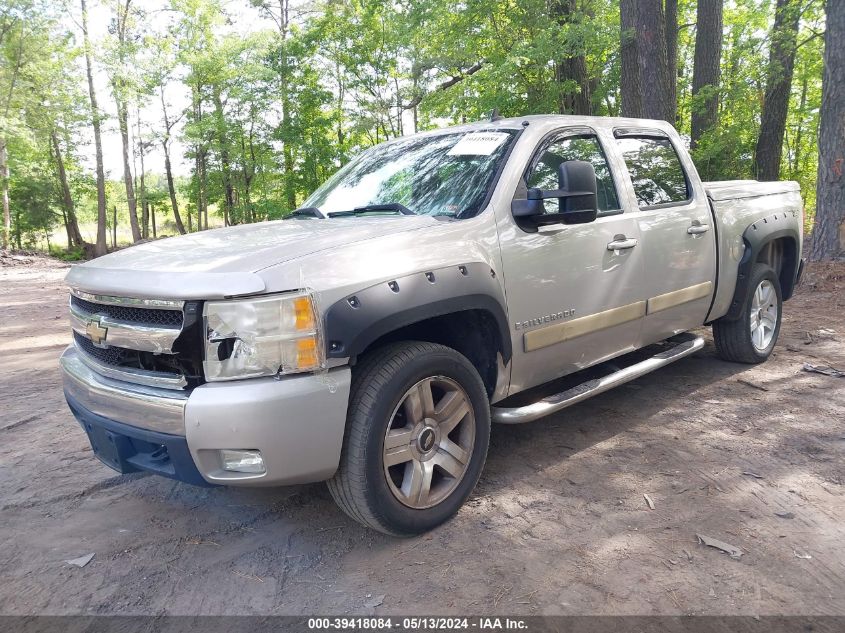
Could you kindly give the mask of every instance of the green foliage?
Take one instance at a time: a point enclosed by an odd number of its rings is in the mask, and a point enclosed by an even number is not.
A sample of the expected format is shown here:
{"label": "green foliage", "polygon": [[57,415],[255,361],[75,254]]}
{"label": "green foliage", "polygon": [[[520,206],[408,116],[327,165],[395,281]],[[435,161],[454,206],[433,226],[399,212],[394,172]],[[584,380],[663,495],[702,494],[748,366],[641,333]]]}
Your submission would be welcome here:
{"label": "green foliage", "polygon": [[[110,15],[109,33],[94,44],[95,71],[107,75],[112,96],[128,107],[138,189],[138,128],[148,157],[161,159],[164,145],[183,150],[171,162],[191,164],[190,177],[177,177],[175,196],[184,223],[196,230],[199,211],[208,213],[210,225],[283,218],[335,170],[363,148],[410,132],[485,118],[495,108],[504,116],[572,111],[579,94],[588,95],[587,107],[595,115],[618,115],[621,78],[619,0],[316,0],[307,4],[283,0],[155,0],[151,2],[104,0],[99,7]],[[57,137],[76,214],[86,233],[96,219],[96,195],[91,166],[85,159],[91,139],[84,74],[80,72],[76,5],[36,0],[7,0],[0,12],[0,138],[7,140],[11,172],[9,187],[15,235],[22,241],[41,241],[45,232],[57,231],[53,241],[64,241],[60,225],[66,215],[51,138]],[[725,6],[718,126],[702,138],[693,156],[704,179],[750,178],[765,84],[774,0],[730,0]],[[816,174],[818,112],[821,96],[823,11],[821,0],[806,0],[802,17],[781,175],[800,181],[811,218]],[[688,136],[692,111],[691,80],[695,40],[696,0],[678,0],[678,130]],[[145,173],[145,200],[156,210],[157,235],[177,233],[165,174]],[[107,185],[109,224],[116,207],[120,231],[129,222],[124,185],[115,181]],[[106,130],[118,127],[107,111],[103,113]],[[113,177],[120,177],[120,166],[110,166]],[[169,128],[163,123],[162,110],[168,110]]]}
{"label": "green foliage", "polygon": [[9,196],[15,203],[12,209],[12,242],[19,248],[33,248],[52,232],[60,217],[57,204],[58,198],[55,179],[50,172],[49,162],[46,156],[38,153],[36,147],[13,142],[9,148],[11,177],[9,184]]}
{"label": "green foliage", "polygon": [[49,255],[60,260],[68,262],[75,262],[84,260],[86,258],[86,254],[82,248],[76,247],[68,249],[55,245],[51,244],[49,248]]}
{"label": "green foliage", "polygon": [[724,22],[720,95],[719,123],[716,129],[704,135],[693,157],[703,179],[710,180],[745,179],[753,178],[753,156],[759,130],[761,109],[765,90],[765,70],[768,51],[766,39],[770,24],[770,10],[761,10],[757,0],[738,0],[734,3],[726,3],[724,11]]}

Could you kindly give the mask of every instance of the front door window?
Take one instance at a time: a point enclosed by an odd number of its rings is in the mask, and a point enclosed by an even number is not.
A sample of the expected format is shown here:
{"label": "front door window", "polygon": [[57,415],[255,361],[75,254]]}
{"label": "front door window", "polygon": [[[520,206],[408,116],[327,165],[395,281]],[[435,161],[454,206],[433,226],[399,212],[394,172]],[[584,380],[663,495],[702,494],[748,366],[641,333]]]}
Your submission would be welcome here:
{"label": "front door window", "polygon": [[[528,188],[536,188],[550,190],[558,188],[558,168],[564,161],[575,160],[585,161],[592,164],[596,172],[597,180],[597,200],[599,213],[618,211],[620,206],[610,169],[597,137],[593,135],[572,135],[554,139],[541,153],[529,171],[526,181]],[[544,201],[546,213],[558,213],[558,200],[548,199]]]}

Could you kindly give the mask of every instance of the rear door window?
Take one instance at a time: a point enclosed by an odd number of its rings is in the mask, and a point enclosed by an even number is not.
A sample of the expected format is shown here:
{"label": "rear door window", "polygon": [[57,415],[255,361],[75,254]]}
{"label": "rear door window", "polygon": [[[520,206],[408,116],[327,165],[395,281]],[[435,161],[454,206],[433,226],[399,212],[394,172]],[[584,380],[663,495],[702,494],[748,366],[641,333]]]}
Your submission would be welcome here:
{"label": "rear door window", "polygon": [[668,138],[650,137],[633,137],[627,136],[618,139],[619,146],[627,166],[636,196],[640,208],[658,205],[683,203],[692,198],[687,179],[676,150]]}

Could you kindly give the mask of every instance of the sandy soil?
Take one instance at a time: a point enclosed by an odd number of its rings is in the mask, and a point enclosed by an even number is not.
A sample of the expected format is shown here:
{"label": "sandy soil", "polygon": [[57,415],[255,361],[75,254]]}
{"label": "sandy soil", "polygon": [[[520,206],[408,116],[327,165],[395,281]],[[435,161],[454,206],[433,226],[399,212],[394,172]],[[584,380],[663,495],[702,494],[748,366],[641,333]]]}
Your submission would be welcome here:
{"label": "sandy soil", "polygon": [[[203,489],[147,475],[118,476],[94,458],[84,435],[63,402],[56,360],[68,339],[62,264],[39,258],[0,261],[0,614],[305,614],[310,613],[695,614],[845,614],[845,467],[845,380],[802,371],[803,363],[829,363],[845,370],[845,265],[811,268],[798,295],[787,306],[781,340],[773,358],[761,367],[734,365],[716,360],[711,342],[697,355],[546,420],[519,427],[495,427],[486,469],[472,499],[454,520],[428,535],[408,540],[391,539],[357,526],[335,507],[323,485],[267,490]],[[719,539],[742,549],[739,560],[698,543],[696,533]],[[81,570],[63,561],[95,552],[94,560]]]}

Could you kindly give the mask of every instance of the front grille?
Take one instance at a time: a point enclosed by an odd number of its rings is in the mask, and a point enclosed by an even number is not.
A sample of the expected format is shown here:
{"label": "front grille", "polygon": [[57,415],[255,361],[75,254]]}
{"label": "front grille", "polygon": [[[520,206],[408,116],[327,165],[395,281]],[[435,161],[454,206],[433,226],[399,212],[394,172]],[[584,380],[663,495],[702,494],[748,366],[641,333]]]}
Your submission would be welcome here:
{"label": "front grille", "polygon": [[78,349],[101,364],[118,369],[127,368],[168,373],[177,376],[182,374],[176,355],[164,354],[156,354],[111,346],[103,347],[96,346],[88,339],[77,332],[73,332],[75,344]]}
{"label": "front grille", "polygon": [[101,363],[111,366],[118,367],[122,365],[126,366],[128,361],[127,357],[132,351],[114,347],[106,347],[102,348],[94,345],[93,342],[78,333],[74,331],[73,334],[76,346],[82,351]]}
{"label": "front grille", "polygon": [[181,328],[183,324],[183,315],[182,311],[153,308],[142,308],[118,305],[94,303],[71,294],[71,304],[83,311],[92,314],[96,314],[116,320],[135,324],[153,326],[162,326],[176,328]]}
{"label": "front grille", "polygon": [[[109,298],[109,302],[100,303],[92,296],[81,297],[71,292],[71,300],[74,345],[81,355],[89,360],[89,366],[96,372],[95,362],[101,367],[98,372],[111,378],[148,385],[176,389],[184,388],[191,389],[202,383],[202,353],[204,336],[202,326],[202,304],[196,301],[168,303],[179,304],[179,309],[156,307],[145,308],[133,305],[133,299]],[[109,323],[101,323],[108,332],[103,346],[94,344],[87,333],[92,321],[96,324],[98,316],[109,319]]]}

